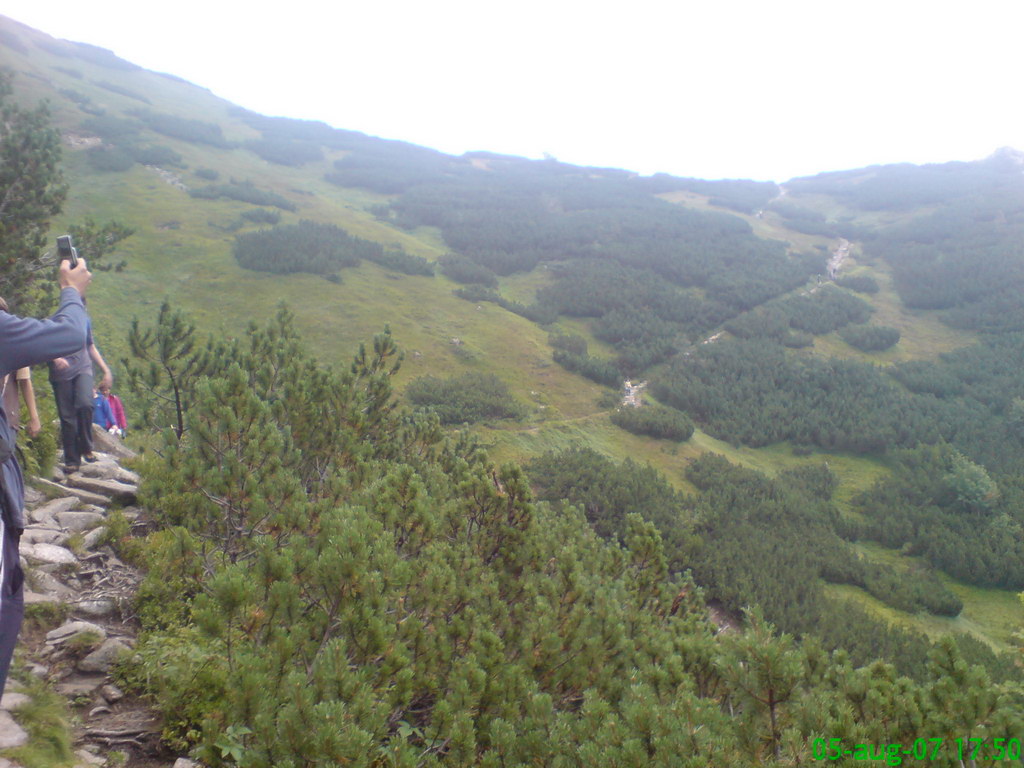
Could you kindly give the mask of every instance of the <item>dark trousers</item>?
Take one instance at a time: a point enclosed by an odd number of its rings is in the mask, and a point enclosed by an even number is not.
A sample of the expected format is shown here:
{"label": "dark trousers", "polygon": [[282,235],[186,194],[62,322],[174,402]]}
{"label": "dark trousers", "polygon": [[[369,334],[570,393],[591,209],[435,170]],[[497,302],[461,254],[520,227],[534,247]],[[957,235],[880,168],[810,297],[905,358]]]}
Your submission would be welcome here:
{"label": "dark trousers", "polygon": [[51,380],[60,422],[65,465],[80,465],[82,456],[93,452],[92,430],[93,410],[93,374],[81,374],[68,381],[59,381]]}
{"label": "dark trousers", "polygon": [[24,614],[24,604],[23,589],[24,576],[20,565],[18,544],[21,536],[21,530],[13,529],[4,522],[0,539],[0,545],[2,552],[0,563],[0,692],[4,688]]}

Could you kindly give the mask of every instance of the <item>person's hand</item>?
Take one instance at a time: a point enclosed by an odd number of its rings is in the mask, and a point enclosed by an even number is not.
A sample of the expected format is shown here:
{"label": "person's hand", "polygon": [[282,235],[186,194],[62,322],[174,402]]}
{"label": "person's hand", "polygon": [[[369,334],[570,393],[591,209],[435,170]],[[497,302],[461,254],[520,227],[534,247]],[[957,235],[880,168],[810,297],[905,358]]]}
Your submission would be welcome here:
{"label": "person's hand", "polygon": [[102,391],[108,391],[112,388],[113,378],[111,373],[107,372],[101,380],[97,388]]}
{"label": "person's hand", "polygon": [[31,419],[30,420],[27,426],[27,430],[30,437],[36,437],[40,433],[41,429],[41,425],[40,421],[38,417]]}
{"label": "person's hand", "polygon": [[72,269],[69,260],[62,261],[60,265],[59,278],[60,288],[73,287],[84,297],[93,275],[88,271],[86,263],[84,259],[79,259],[77,268]]}
{"label": "person's hand", "polygon": [[58,357],[52,361],[56,370],[61,371],[65,370],[71,366],[66,359],[62,357]]}

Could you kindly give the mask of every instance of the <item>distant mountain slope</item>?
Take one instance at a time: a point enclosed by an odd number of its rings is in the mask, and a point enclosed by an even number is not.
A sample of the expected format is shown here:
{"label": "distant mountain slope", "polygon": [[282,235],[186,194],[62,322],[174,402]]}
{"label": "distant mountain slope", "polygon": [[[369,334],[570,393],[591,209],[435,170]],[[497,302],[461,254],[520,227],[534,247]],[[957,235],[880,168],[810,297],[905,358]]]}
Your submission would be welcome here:
{"label": "distant mountain slope", "polygon": [[[118,248],[129,268],[99,275],[90,299],[98,341],[113,362],[127,355],[126,334],[134,316],[149,325],[165,297],[210,331],[236,337],[286,303],[317,359],[346,362],[355,346],[388,324],[407,356],[396,384],[429,394],[453,425],[482,418],[471,427],[496,459],[522,459],[583,444],[619,461],[629,456],[656,467],[679,489],[697,491],[690,463],[709,450],[769,474],[827,466],[836,479],[836,507],[819,521],[829,540],[880,540],[970,583],[1020,589],[1016,569],[1001,581],[992,574],[1020,550],[1024,518],[1016,503],[1024,451],[1024,385],[1014,378],[1014,361],[1024,354],[1021,231],[1024,191],[1017,155],[1005,151],[982,163],[868,168],[773,184],[739,180],[706,181],[477,153],[459,157],[313,122],[257,115],[171,75],[149,72],[93,46],[58,40],[0,17],[0,62],[14,71],[18,98],[28,105],[47,98],[63,138],[70,197],[53,234],[84,218],[123,221],[137,231]],[[689,439],[652,438],[690,430],[622,429],[620,382],[627,376],[648,382],[666,423],[697,424]],[[983,476],[972,467],[991,473],[1003,495],[966,505],[955,482]],[[877,529],[903,497],[916,499],[899,531]],[[951,543],[966,529],[981,553],[958,561]],[[913,469],[923,462],[941,479],[922,490]],[[728,590],[733,608],[752,594],[734,583]],[[938,521],[929,539],[919,524],[934,509]],[[934,443],[952,446],[949,452],[921,457]],[[896,468],[898,484],[873,487]],[[914,559],[915,586],[928,581]],[[743,554],[739,533],[728,551]],[[927,603],[901,594],[902,606]],[[896,600],[874,581],[872,593]]]}

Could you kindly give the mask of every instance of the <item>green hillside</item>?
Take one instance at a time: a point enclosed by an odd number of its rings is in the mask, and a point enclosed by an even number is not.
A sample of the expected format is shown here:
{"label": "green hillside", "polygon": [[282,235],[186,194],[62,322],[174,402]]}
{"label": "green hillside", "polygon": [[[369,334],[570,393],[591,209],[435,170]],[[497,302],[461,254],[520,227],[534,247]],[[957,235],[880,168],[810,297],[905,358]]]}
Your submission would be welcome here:
{"label": "green hillside", "polygon": [[[395,381],[399,392],[417,379],[493,373],[505,383],[522,416],[515,419],[487,418],[469,427],[496,460],[522,461],[584,444],[619,463],[628,458],[654,466],[677,490],[699,492],[687,470],[707,451],[769,476],[826,463],[837,480],[833,501],[845,520],[862,521],[860,496],[894,469],[892,450],[945,441],[1015,485],[1016,467],[990,463],[1017,439],[1000,421],[1009,404],[981,394],[955,403],[911,380],[914,363],[956,377],[940,356],[978,343],[994,331],[1013,331],[1019,263],[996,247],[1013,236],[1020,189],[1002,160],[937,169],[898,166],[795,180],[784,185],[655,177],[479,153],[458,157],[309,122],[256,116],[176,77],[142,70],[100,49],[53,38],[0,18],[0,62],[13,71],[16,99],[28,106],[47,99],[62,140],[69,199],[52,226],[51,237],[86,218],[121,221],[136,230],[106,261],[127,260],[125,270],[99,273],[89,299],[98,341],[119,375],[133,317],[150,325],[165,298],[193,319],[204,333],[239,338],[251,322],[264,324],[285,302],[312,353],[320,362],[345,365],[354,347],[388,325],[406,357]],[[426,259],[435,275],[407,274],[380,258],[313,272],[282,273],[244,268],[236,257],[241,243],[260,243],[259,231],[303,226],[301,221],[329,225],[394,257]],[[678,442],[629,433],[610,421],[625,378],[650,379],[646,400],[686,412],[698,426],[692,437]],[[757,391],[723,385],[730,375],[748,382],[762,364],[780,372],[781,379],[829,382],[856,403],[846,414],[839,404],[769,383]],[[986,247],[992,267],[956,296],[930,284],[928,275],[967,286],[970,269],[958,253]],[[975,621],[973,632],[1004,649],[1007,623],[1024,621],[1019,605],[1007,603],[1015,617]],[[268,270],[314,257],[298,246],[266,259]],[[844,240],[850,243],[835,286],[826,284],[829,259]],[[892,609],[886,617],[918,630],[928,628],[912,611]],[[884,327],[900,341],[884,349],[870,349],[879,334],[860,327]],[[961,242],[942,224],[951,220],[977,225]],[[874,292],[842,286],[849,279],[874,283]],[[1001,444],[982,444],[997,420]],[[996,246],[980,230],[989,225],[1001,228]],[[969,606],[986,599],[967,588],[961,598]],[[987,585],[1007,596],[1024,585]],[[951,247],[939,257],[926,248],[944,241]],[[868,561],[884,562],[876,548],[861,550]],[[558,343],[587,350],[559,355]],[[967,384],[951,388],[949,398],[961,398]],[[756,348],[759,358],[732,351]]]}
{"label": "green hillside", "polygon": [[[140,526],[114,517],[105,534],[119,556],[147,573],[131,602],[139,640],[118,668],[119,681],[159,711],[165,745],[214,766],[810,765],[831,737],[887,749],[919,739],[1020,741],[1024,698],[1016,635],[1024,620],[1024,447],[1024,162],[1009,149],[977,163],[878,166],[775,183],[651,176],[478,152],[459,157],[313,122],[256,115],[172,75],[149,72],[91,45],[56,40],[0,16],[0,182],[47,167],[57,143],[68,197],[54,177],[42,186],[53,204],[15,207],[0,239],[1,291],[42,313],[50,285],[33,269],[40,244],[73,229],[96,270],[88,301],[97,341],[113,366],[141,456]],[[177,378],[128,387],[148,339],[171,336],[165,320],[185,319],[154,370]],[[133,231],[104,254],[92,234],[114,221]],[[53,432],[27,447],[31,461],[52,460]],[[938,765],[968,764],[948,751]]]}

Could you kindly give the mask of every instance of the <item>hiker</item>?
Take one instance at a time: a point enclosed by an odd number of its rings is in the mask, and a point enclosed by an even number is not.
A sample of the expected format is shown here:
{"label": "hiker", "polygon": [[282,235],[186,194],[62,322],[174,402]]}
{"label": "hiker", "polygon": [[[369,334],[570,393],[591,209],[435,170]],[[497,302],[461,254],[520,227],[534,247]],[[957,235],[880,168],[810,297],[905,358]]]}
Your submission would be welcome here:
{"label": "hiker", "polygon": [[108,432],[117,429],[112,409],[108,398],[102,390],[93,389],[93,424],[98,425]]}
{"label": "hiker", "polygon": [[[70,261],[61,261],[59,279],[61,290],[59,310],[50,318],[43,320],[17,317],[0,311],[0,377],[25,367],[46,362],[57,356],[71,355],[86,343],[88,320],[83,299],[92,276],[88,271],[84,260],[80,259],[77,267],[71,270]],[[9,668],[24,612],[23,593],[24,575],[20,566],[19,541],[25,525],[23,476],[16,457],[14,433],[7,421],[5,409],[0,409],[0,533],[0,692],[4,689]]]}
{"label": "hiker", "polygon": [[64,461],[64,471],[69,474],[78,471],[82,460],[94,462],[92,437],[94,377],[92,363],[96,363],[104,373],[99,387],[112,385],[112,375],[95,344],[92,337],[91,322],[88,322],[86,344],[72,354],[61,356],[50,361],[49,370],[60,422]]}
{"label": "hiker", "polygon": [[94,423],[99,425],[112,435],[124,438],[127,431],[127,424],[123,405],[119,397],[112,393],[110,387],[105,387],[101,385],[94,395]]}
{"label": "hiker", "polygon": [[[24,400],[29,416],[27,430],[30,437],[36,437],[41,430],[41,424],[38,413],[31,376],[31,369],[27,366],[18,369],[14,375],[9,374],[0,378],[0,394],[6,414],[9,426],[16,430],[20,429],[20,403]],[[9,313],[9,308],[6,301],[0,296],[0,312]]]}
{"label": "hiker", "polygon": [[118,432],[118,437],[125,438],[128,429],[124,407],[120,398],[112,393],[108,386],[105,390],[101,389],[106,396],[110,405]]}

